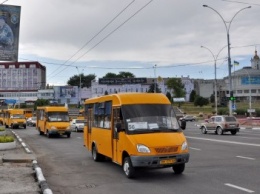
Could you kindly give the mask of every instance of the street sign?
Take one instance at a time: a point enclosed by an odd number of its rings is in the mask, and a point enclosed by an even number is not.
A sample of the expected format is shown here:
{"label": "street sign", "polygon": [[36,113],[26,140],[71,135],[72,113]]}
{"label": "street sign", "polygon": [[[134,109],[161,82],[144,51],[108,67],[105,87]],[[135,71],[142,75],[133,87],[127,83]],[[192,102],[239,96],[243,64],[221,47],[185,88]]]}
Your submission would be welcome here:
{"label": "street sign", "polygon": [[248,113],[252,113],[255,112],[255,109],[248,109],[247,111]]}
{"label": "street sign", "polygon": [[236,104],[232,104],[232,110],[236,110]]}

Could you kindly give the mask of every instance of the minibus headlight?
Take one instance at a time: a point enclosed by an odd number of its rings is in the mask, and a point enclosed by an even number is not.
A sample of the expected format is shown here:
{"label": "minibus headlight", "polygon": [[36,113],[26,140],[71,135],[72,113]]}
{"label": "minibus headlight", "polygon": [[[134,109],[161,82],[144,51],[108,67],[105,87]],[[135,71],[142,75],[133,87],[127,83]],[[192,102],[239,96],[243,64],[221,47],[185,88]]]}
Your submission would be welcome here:
{"label": "minibus headlight", "polygon": [[70,126],[69,125],[66,129],[66,130],[70,130]]}
{"label": "minibus headlight", "polygon": [[186,141],[184,143],[183,141],[182,148],[180,149],[185,150],[188,148],[188,145]]}
{"label": "minibus headlight", "polygon": [[56,130],[57,128],[55,126],[51,126],[51,130]]}
{"label": "minibus headlight", "polygon": [[146,146],[139,144],[137,146],[137,151],[141,153],[150,153],[150,149]]}

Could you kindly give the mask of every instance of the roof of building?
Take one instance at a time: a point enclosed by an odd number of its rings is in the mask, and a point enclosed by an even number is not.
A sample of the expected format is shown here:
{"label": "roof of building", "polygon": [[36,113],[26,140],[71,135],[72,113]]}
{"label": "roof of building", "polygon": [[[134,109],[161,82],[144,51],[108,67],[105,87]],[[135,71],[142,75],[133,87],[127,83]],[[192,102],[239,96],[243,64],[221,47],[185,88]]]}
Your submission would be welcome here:
{"label": "roof of building", "polygon": [[234,72],[232,72],[232,76],[246,76],[250,75],[251,77],[251,75],[256,76],[260,76],[260,70],[256,69],[251,68],[253,67],[247,66],[249,67],[243,67],[243,68],[238,70]]}

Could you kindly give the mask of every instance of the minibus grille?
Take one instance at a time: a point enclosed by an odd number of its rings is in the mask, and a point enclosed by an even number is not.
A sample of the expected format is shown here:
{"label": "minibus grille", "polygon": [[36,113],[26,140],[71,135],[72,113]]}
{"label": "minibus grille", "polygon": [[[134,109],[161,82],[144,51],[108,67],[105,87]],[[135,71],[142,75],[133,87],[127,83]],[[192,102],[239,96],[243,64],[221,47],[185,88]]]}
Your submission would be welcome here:
{"label": "minibus grille", "polygon": [[163,147],[155,148],[155,151],[160,154],[165,153],[176,153],[178,151],[178,147],[176,146],[173,146],[169,147]]}

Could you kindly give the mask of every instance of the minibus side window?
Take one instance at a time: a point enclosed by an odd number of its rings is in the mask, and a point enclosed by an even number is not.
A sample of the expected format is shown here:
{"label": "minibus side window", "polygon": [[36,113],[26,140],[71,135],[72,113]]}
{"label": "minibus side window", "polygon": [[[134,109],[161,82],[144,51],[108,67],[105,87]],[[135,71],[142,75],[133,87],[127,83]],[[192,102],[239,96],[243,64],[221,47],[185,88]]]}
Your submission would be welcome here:
{"label": "minibus side window", "polygon": [[95,103],[94,106],[94,121],[93,126],[96,127],[100,128],[109,129],[111,128],[111,117],[112,107],[112,103],[111,101],[108,101],[100,103]]}

